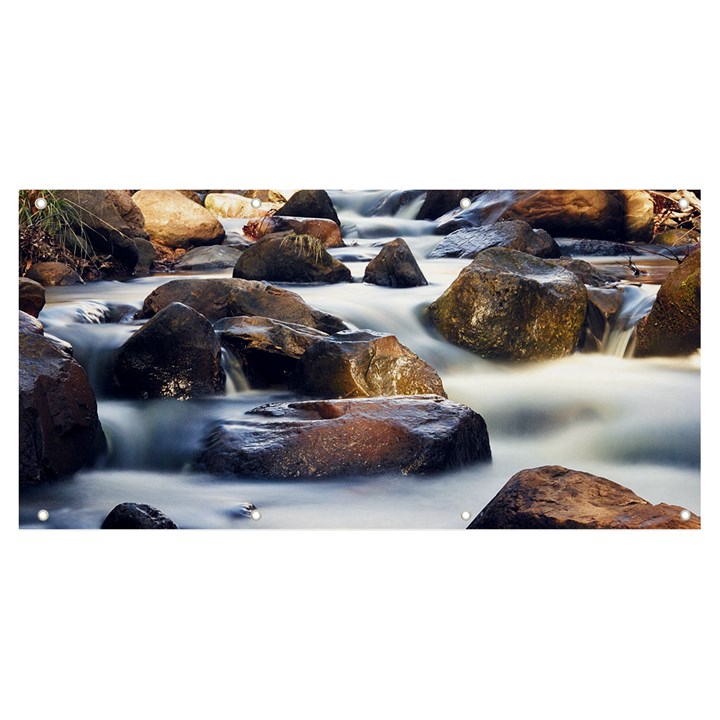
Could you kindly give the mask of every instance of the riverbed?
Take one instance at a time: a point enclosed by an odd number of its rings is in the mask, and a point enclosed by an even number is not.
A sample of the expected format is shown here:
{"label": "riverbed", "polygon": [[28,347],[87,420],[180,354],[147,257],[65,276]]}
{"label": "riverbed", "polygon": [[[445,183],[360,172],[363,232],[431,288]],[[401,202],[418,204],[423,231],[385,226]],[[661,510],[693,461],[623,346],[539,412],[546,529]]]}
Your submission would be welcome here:
{"label": "riverbed", "polygon": [[[85,366],[98,395],[98,412],[108,440],[108,454],[101,464],[64,480],[21,490],[20,525],[49,528],[97,528],[110,510],[120,502],[147,503],[159,508],[182,528],[465,528],[462,512],[475,516],[517,470],[553,463],[599,475],[626,486],[649,501],[675,504],[700,514],[700,354],[678,359],[632,359],[624,355],[637,313],[652,303],[658,279],[674,265],[651,256],[632,259],[640,267],[653,268],[653,284],[634,283],[627,291],[623,316],[600,353],[577,353],[563,359],[519,365],[487,361],[449,344],[424,323],[423,310],[449,286],[469,260],[426,258],[439,239],[432,222],[415,220],[417,199],[388,215],[366,215],[384,198],[380,191],[331,193],[349,246],[330,251],[352,270],[353,284],[305,285],[276,283],[300,294],[309,305],[341,317],[350,327],[391,333],[439,371],[449,398],[477,410],[487,421],[493,462],[426,477],[403,476],[303,481],[276,481],[210,476],[189,470],[206,430],[216,421],[234,419],[265,402],[301,399],[288,392],[251,390],[225,354],[228,388],[225,396],[188,401],[172,400],[129,401],[104,397],[99,384],[104,360],[139,327],[131,317],[154,288],[181,275],[176,274],[47,289],[47,304],[39,316],[47,332],[73,344],[75,357]],[[429,282],[428,286],[395,290],[362,283],[365,266],[386,241],[404,236]],[[248,501],[260,509],[260,519],[254,521],[239,509]],[[628,257],[602,257],[604,267],[626,266]],[[232,269],[192,277],[232,277]],[[237,231],[238,221],[228,221],[225,229]],[[37,520],[41,508],[48,512],[47,522]]]}

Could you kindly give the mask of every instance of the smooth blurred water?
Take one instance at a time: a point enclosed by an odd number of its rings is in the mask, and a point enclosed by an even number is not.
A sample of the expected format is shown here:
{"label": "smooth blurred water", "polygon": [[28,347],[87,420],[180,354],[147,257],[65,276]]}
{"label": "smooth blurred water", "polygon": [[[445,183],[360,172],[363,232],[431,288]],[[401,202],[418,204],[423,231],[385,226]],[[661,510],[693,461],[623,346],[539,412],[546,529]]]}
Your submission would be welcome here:
{"label": "smooth blurred water", "polygon": [[[232,379],[226,397],[187,401],[125,401],[99,396],[99,414],[109,442],[109,453],[102,466],[81,472],[69,479],[22,491],[20,525],[43,527],[97,527],[118,502],[144,502],[158,507],[182,527],[293,528],[319,527],[462,528],[468,524],[459,515],[465,510],[475,516],[517,470],[555,463],[601,475],[628,487],[650,501],[674,503],[700,513],[700,354],[684,359],[625,359],[620,348],[629,329],[648,308],[657,286],[630,289],[606,354],[577,354],[555,361],[517,365],[491,363],[446,342],[423,323],[423,309],[446,289],[469,260],[425,258],[441,237],[432,234],[433,224],[414,220],[423,196],[418,194],[393,215],[362,217],[380,203],[397,201],[385,191],[331,192],[343,226],[355,225],[354,246],[332,250],[352,269],[353,284],[284,286],[300,294],[311,305],[339,316],[354,327],[389,332],[437,369],[450,399],[464,403],[482,414],[488,425],[494,462],[430,477],[383,477],[312,481],[275,481],[212,477],[188,470],[206,431],[216,421],[234,419],[261,403],[293,399],[289,393],[249,390],[225,357]],[[47,289],[47,304],[40,317],[48,332],[70,342],[97,388],[107,359],[141,324],[131,318],[151,290],[173,278],[165,275],[122,282],[99,282],[78,287]],[[428,280],[428,287],[390,289],[361,283],[365,266],[387,240],[405,236]],[[263,512],[259,522],[232,511],[240,502],[252,502]],[[603,258],[604,265],[626,265],[627,258]],[[41,507],[51,512],[47,523],[36,520]],[[230,277],[230,270],[197,277]]]}

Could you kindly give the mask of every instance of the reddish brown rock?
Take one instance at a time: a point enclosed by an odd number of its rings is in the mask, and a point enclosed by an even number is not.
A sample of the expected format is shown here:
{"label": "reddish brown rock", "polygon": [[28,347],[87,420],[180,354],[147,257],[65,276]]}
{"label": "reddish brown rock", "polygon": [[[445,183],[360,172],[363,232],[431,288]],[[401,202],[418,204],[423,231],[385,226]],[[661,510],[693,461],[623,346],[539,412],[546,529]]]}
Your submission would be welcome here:
{"label": "reddish brown rock", "polygon": [[501,220],[517,219],[526,221],[534,228],[542,228],[553,236],[565,236],[569,237],[620,240],[624,239],[624,205],[613,192],[596,190],[541,190],[526,194],[503,213]]}
{"label": "reddish brown rock", "polygon": [[436,396],[405,396],[270,404],[255,409],[242,421],[224,424],[210,432],[196,466],[198,470],[223,475],[264,478],[314,478],[387,474],[426,474],[490,460],[491,453],[485,420],[471,409]]}
{"label": "reddish brown rock", "polygon": [[36,282],[45,287],[54,286],[66,286],[70,285],[83,284],[83,281],[76,271],[64,264],[59,262],[42,262],[33,264],[26,274],[27,278]]}
{"label": "reddish brown rock", "polygon": [[467,529],[563,529],[574,528],[595,529],[599,528],[652,529],[694,529],[700,527],[700,518],[678,506],[663,504],[653,505],[623,486],[601,477],[559,466],[545,466],[521,471],[515,474],[472,522]]}
{"label": "reddish brown rock", "polygon": [[300,359],[297,380],[297,387],[307,394],[336,398],[431,394],[445,396],[442,381],[434,369],[398,341],[395,336],[365,331],[347,331],[319,339],[310,346]]}
{"label": "reddish brown rock", "polygon": [[19,309],[37,318],[45,303],[45,291],[42,285],[36,281],[26,277],[21,277],[19,280]]}
{"label": "reddish brown rock", "polygon": [[19,392],[20,484],[35,484],[69,475],[94,461],[105,450],[105,439],[97,412],[96,399],[84,369],[58,344],[36,332],[21,332],[19,336]]}
{"label": "reddish brown rock", "polygon": [[259,239],[271,234],[291,231],[299,235],[309,235],[318,239],[325,248],[345,247],[339,225],[330,219],[315,218],[287,217],[276,215],[267,215],[259,219],[250,221],[244,228],[244,232],[248,237]]}

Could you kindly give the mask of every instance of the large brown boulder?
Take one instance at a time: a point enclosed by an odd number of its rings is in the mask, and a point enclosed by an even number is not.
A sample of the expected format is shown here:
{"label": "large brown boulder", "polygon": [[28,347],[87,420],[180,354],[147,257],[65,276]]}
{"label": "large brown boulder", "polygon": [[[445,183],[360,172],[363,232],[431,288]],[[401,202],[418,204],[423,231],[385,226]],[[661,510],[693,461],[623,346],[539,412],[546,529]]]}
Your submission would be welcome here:
{"label": "large brown boulder", "polygon": [[308,394],[326,397],[357,397],[434,394],[445,396],[442,381],[434,369],[398,341],[396,337],[365,330],[341,332],[318,340],[309,347],[300,359],[297,381],[299,389]]}
{"label": "large brown boulder", "polygon": [[627,241],[649,243],[653,241],[655,215],[653,198],[647,190],[618,190],[617,195],[622,203],[624,214],[624,236]]}
{"label": "large brown boulder", "polygon": [[204,207],[174,190],[140,190],[131,197],[144,215],[145,228],[152,242],[174,250],[178,248],[186,249],[194,246],[219,244],[226,235],[223,227],[216,217]]}
{"label": "large brown boulder", "polygon": [[19,309],[37,318],[45,303],[45,291],[42,284],[30,278],[22,277],[19,280]]}
{"label": "large brown boulder", "polygon": [[118,351],[115,363],[114,374],[118,392],[127,397],[149,398],[172,397],[184,399],[202,396],[224,394],[225,374],[221,366],[221,345],[210,322],[198,312],[181,303],[172,303],[162,309],[128,339]]}
{"label": "large brown boulder", "polygon": [[325,190],[300,190],[294,193],[284,206],[277,211],[278,215],[285,216],[311,218],[325,218],[333,221],[340,227],[340,221],[336,211],[328,194]]}
{"label": "large brown boulder", "polygon": [[118,190],[64,190],[56,192],[58,196],[70,203],[77,217],[76,230],[82,229],[97,253],[110,254],[130,271],[134,269],[138,259],[138,254],[135,242],[136,238],[147,239],[148,236],[144,226],[144,217],[128,191]]}
{"label": "large brown boulder", "polygon": [[199,470],[217,474],[264,478],[312,478],[390,474],[428,474],[492,459],[485,420],[471,409],[436,396],[388,397],[269,404],[255,409],[242,421],[225,424],[210,432],[196,465]]}
{"label": "large brown boulder", "polygon": [[26,274],[26,277],[38,283],[44,287],[57,286],[63,286],[83,284],[83,281],[76,271],[63,263],[59,262],[41,262],[33,264]]}
{"label": "large brown boulder", "polygon": [[526,221],[534,228],[542,228],[553,236],[563,236],[599,239],[624,239],[624,209],[622,201],[613,192],[596,190],[541,190],[524,195],[520,200],[511,205],[502,215],[501,220],[517,219]]}
{"label": "large brown boulder", "polygon": [[345,247],[340,228],[333,220],[318,218],[286,217],[275,214],[266,216],[248,223],[243,230],[246,235],[258,240],[268,235],[283,232],[293,232],[299,235],[309,235],[318,239],[325,248]]}
{"label": "large brown boulder", "polygon": [[365,271],[363,282],[394,288],[403,288],[428,285],[427,281],[409,247],[404,239],[397,238],[384,245],[376,257],[369,262]]}
{"label": "large brown boulder", "polygon": [[595,475],[558,466],[545,466],[521,471],[514,475],[471,523],[467,529],[574,529],[619,528],[632,529],[679,528],[694,529],[700,527],[700,518],[680,507],[662,503],[655,506],[619,484]]}
{"label": "large brown boulder", "polygon": [[270,318],[256,316],[254,317],[230,317],[222,319],[215,324],[215,330],[220,336],[222,344],[226,347],[240,360],[244,375],[252,387],[287,386],[298,370],[299,360],[308,348],[320,339],[328,337],[326,333],[306,326],[274,320]]}
{"label": "large brown boulder", "polygon": [[700,302],[701,288],[700,249],[689,256],[674,270],[667,276],[660,288],[650,313],[637,324],[634,357],[688,355],[700,348]]}
{"label": "large brown boulder", "polygon": [[461,273],[444,294],[428,307],[428,317],[432,325],[449,341],[489,359],[527,360],[557,358],[571,353],[577,346],[586,312],[587,294],[585,287],[571,272],[525,253],[503,248],[492,248],[481,253]]}
{"label": "large brown boulder", "polygon": [[155,289],[145,300],[141,313],[141,317],[150,317],[172,302],[180,302],[193,308],[213,322],[225,317],[240,316],[261,316],[307,326],[329,333],[347,329],[343,321],[334,316],[311,308],[295,293],[266,283],[235,278],[231,279],[183,279],[171,281]]}
{"label": "large brown boulder", "polygon": [[505,247],[543,258],[559,258],[561,254],[560,248],[550,235],[542,229],[533,230],[528,223],[518,220],[510,220],[473,228],[461,228],[450,233],[432,250],[428,257],[433,258],[449,257],[474,258],[480,252],[493,247]]}
{"label": "large brown boulder", "polygon": [[351,271],[342,263],[329,254],[319,239],[309,235],[298,235],[291,232],[286,234],[266,236],[242,252],[233,270],[233,277],[254,280],[307,283],[316,282],[323,283],[352,282]]}
{"label": "large brown boulder", "polygon": [[19,333],[19,484],[34,484],[70,475],[85,466],[92,464],[105,449],[105,439],[97,412],[96,399],[85,371],[59,344],[40,334],[35,330]]}

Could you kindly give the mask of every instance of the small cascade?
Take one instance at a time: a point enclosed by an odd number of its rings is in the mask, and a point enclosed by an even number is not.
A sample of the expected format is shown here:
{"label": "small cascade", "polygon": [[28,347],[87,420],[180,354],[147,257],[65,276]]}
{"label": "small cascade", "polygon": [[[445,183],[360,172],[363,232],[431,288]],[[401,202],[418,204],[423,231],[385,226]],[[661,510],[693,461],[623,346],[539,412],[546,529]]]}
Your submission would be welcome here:
{"label": "small cascade", "polygon": [[643,285],[639,286],[629,285],[624,288],[623,303],[622,307],[609,324],[602,341],[601,346],[603,354],[619,357],[631,357],[634,343],[635,328],[638,322],[649,313],[655,300],[658,286],[650,285]]}
{"label": "small cascade", "polygon": [[222,347],[221,356],[221,365],[226,375],[226,396],[233,396],[251,390],[250,386],[244,372],[243,365],[235,355]]}

